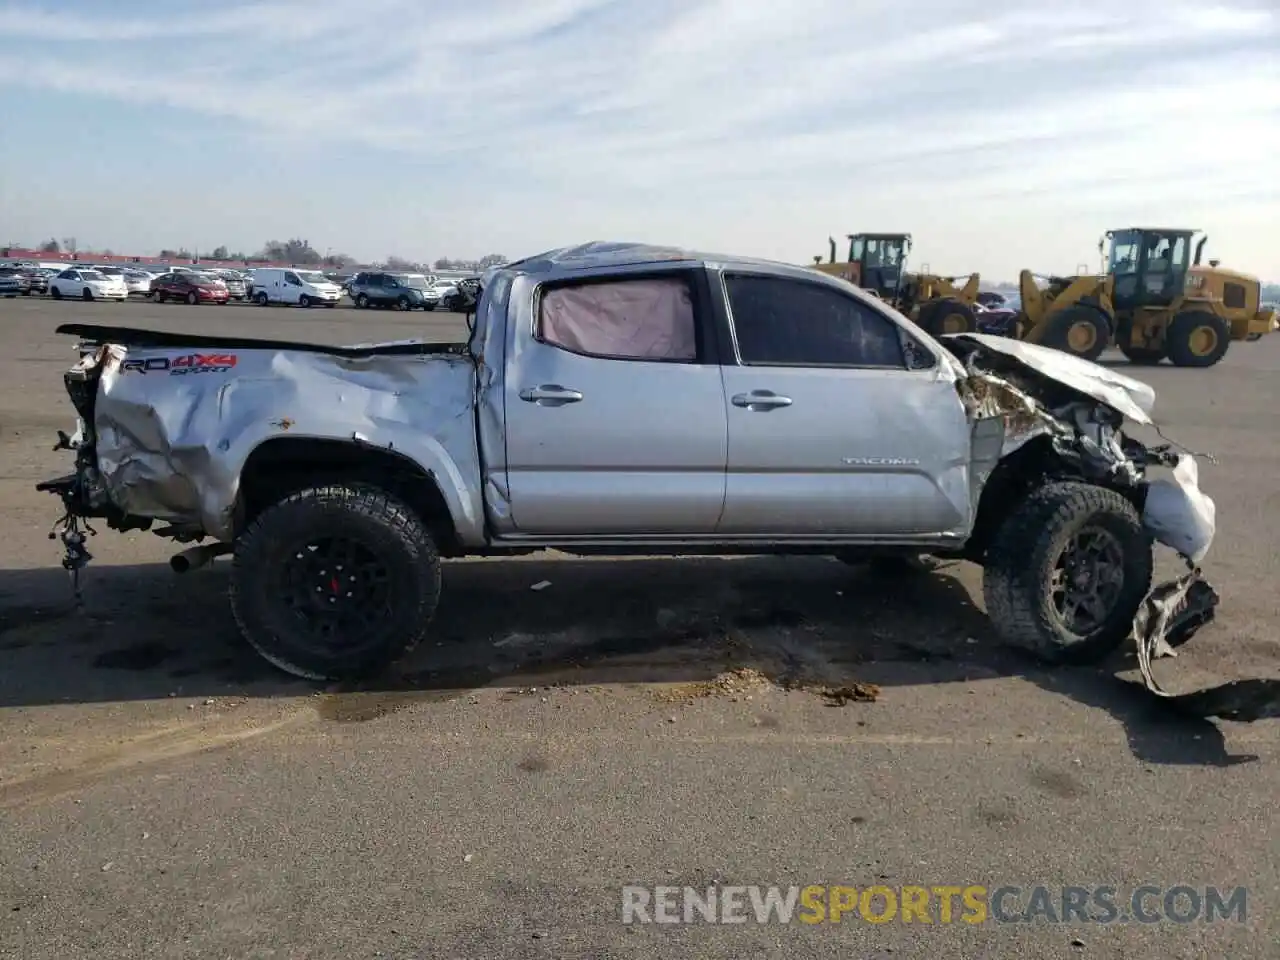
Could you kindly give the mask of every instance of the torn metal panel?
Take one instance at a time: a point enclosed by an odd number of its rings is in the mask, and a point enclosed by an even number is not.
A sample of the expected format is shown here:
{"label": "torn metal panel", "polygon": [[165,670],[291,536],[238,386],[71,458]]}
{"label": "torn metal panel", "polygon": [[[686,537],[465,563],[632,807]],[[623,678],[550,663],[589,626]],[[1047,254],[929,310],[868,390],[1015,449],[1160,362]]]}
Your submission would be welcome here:
{"label": "torn metal panel", "polygon": [[944,345],[959,341],[975,346],[988,355],[993,353],[1011,359],[1026,368],[1106,405],[1139,424],[1150,425],[1155,402],[1155,390],[1147,384],[1091,362],[1051,348],[998,336],[982,334],[956,334],[942,338]]}
{"label": "torn metal panel", "polygon": [[1193,567],[1185,575],[1157,586],[1147,595],[1134,620],[1133,630],[1138,662],[1144,685],[1149,692],[1180,713],[1195,718],[1215,718],[1244,722],[1280,717],[1280,679],[1258,678],[1234,681],[1204,690],[1178,695],[1167,693],[1155,678],[1151,662],[1161,657],[1176,655],[1175,647],[1187,642],[1195,631],[1214,618],[1219,596],[1203,578],[1199,567]]}
{"label": "torn metal panel", "polygon": [[476,379],[470,358],[449,353],[402,352],[400,347],[327,351],[206,347],[199,350],[114,345],[94,352],[81,360],[84,375],[100,372],[93,416],[97,463],[112,503],[123,513],[199,529],[222,541],[233,537],[233,516],[243,466],[257,446],[277,438],[340,440],[346,438],[406,456],[435,477],[463,536],[482,543],[483,525],[473,407]]}

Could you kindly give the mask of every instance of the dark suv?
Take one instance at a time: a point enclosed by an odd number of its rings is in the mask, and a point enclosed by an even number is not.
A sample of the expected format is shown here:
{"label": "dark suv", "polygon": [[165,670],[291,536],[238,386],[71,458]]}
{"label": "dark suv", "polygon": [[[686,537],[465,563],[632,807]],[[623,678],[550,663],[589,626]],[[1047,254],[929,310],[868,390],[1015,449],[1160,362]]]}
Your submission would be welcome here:
{"label": "dark suv", "polygon": [[402,310],[420,309],[433,311],[440,300],[427,283],[426,278],[412,275],[380,272],[360,272],[350,282],[347,289],[357,308],[380,306],[385,307],[392,306]]}

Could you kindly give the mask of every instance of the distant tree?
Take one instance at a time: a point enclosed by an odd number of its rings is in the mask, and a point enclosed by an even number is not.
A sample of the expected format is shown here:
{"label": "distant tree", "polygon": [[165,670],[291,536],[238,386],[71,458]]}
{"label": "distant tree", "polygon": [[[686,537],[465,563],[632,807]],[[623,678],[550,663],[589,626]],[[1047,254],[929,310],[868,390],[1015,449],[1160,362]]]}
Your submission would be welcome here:
{"label": "distant tree", "polygon": [[63,238],[61,245],[64,250],[74,256],[77,252],[77,239],[73,236],[71,237]]}
{"label": "distant tree", "polygon": [[408,259],[396,256],[389,256],[386,261],[386,269],[401,272],[415,272],[420,269],[420,265]]}
{"label": "distant tree", "polygon": [[179,255],[176,250],[166,248],[159,251],[159,257],[163,259],[176,259]]}
{"label": "distant tree", "polygon": [[433,268],[437,270],[447,270],[452,269],[452,262],[450,259],[442,257],[437,259],[434,261]]}
{"label": "distant tree", "polygon": [[114,256],[114,251],[110,248],[105,248],[100,251],[101,256],[110,257]]}
{"label": "distant tree", "polygon": [[342,253],[330,254],[325,257],[323,261],[323,265],[330,268],[339,270],[344,269],[355,264],[354,258]]}
{"label": "distant tree", "polygon": [[61,254],[61,246],[58,240],[51,238],[40,245],[39,249],[41,253],[56,254]]}
{"label": "distant tree", "polygon": [[495,266],[499,266],[508,263],[508,258],[500,254],[488,254],[481,258],[478,263],[479,269],[484,269]]}
{"label": "distant tree", "polygon": [[322,263],[324,259],[323,255],[313,248],[307,240],[295,238],[284,242],[273,240],[267,242],[260,253],[259,258],[273,261],[297,264],[313,265]]}
{"label": "distant tree", "polygon": [[209,256],[212,260],[223,261],[231,259],[226,246],[217,246]]}

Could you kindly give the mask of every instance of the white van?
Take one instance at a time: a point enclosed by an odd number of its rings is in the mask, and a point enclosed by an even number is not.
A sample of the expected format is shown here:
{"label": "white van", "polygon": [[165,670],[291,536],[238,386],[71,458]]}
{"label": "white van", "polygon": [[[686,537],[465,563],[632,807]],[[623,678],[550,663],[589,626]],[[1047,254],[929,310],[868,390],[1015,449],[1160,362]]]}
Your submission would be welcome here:
{"label": "white van", "polygon": [[252,294],[254,302],[263,306],[273,303],[295,304],[304,307],[322,305],[332,308],[337,304],[341,296],[341,288],[318,271],[292,268],[255,268],[252,274]]}

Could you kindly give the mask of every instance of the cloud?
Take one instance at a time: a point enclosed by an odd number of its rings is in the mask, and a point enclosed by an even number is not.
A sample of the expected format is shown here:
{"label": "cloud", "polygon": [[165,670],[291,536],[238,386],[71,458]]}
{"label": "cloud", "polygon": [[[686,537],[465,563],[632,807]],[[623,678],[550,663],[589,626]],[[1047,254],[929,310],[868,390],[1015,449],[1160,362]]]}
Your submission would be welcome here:
{"label": "cloud", "polygon": [[[0,82],[142,106],[179,106],[229,121],[249,150],[266,135],[305,151],[370,151],[452,170],[459,194],[519,205],[519,224],[498,224],[500,246],[544,246],[570,227],[629,236],[628,224],[675,239],[801,260],[831,232],[903,225],[926,244],[931,232],[959,245],[977,216],[1020,222],[1062,259],[1075,244],[1043,228],[1044,212],[1162,210],[1172,222],[1195,191],[1275,206],[1269,161],[1280,149],[1280,16],[1270,0],[1206,5],[1189,0],[1081,0],[1059,7],[1006,0],[814,0],[795,8],[770,0],[383,0],[191,4],[169,12],[141,4],[0,4]],[[1000,272],[1015,268],[1018,250],[978,253]],[[1280,259],[1275,240],[1258,235],[1262,258]],[[1111,223],[1081,222],[1076,232],[1092,237]],[[944,255],[959,262],[974,251],[950,248]],[[363,236],[349,242],[380,247],[387,241]]]}

